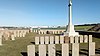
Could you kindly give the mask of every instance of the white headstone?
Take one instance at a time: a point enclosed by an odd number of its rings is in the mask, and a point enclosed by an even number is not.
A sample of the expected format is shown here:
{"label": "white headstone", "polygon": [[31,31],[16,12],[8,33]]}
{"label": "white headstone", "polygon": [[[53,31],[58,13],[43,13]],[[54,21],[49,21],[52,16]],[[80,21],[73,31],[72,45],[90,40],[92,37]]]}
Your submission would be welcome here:
{"label": "white headstone", "polygon": [[56,44],[49,44],[48,47],[48,56],[56,56],[56,52],[55,49],[56,51],[55,45]]}
{"label": "white headstone", "polygon": [[83,35],[80,35],[80,43],[83,43]]}
{"label": "white headstone", "polygon": [[25,37],[25,33],[24,34],[23,32],[22,37]]}
{"label": "white headstone", "polygon": [[36,36],[35,39],[35,44],[39,44],[39,37]]}
{"label": "white headstone", "polygon": [[62,44],[62,56],[69,56],[69,43],[65,43],[67,44]]}
{"label": "white headstone", "polygon": [[40,44],[44,44],[44,36],[41,36],[40,39]]}
{"label": "white headstone", "polygon": [[22,33],[18,33],[20,34],[20,37],[22,37]]}
{"label": "white headstone", "polygon": [[38,33],[39,34],[41,34],[40,30]]}
{"label": "white headstone", "polygon": [[95,42],[90,42],[89,45],[89,56],[94,56],[95,54]]}
{"label": "white headstone", "polygon": [[70,43],[74,43],[74,37],[72,36],[70,36]]}
{"label": "white headstone", "polygon": [[41,31],[41,34],[43,34],[43,31]]}
{"label": "white headstone", "polygon": [[88,36],[86,35],[84,35],[84,43],[87,43],[88,41]]}
{"label": "white headstone", "polygon": [[39,45],[39,56],[46,56],[46,45]]}
{"label": "white headstone", "polygon": [[15,40],[15,39],[14,35],[11,35],[11,40]]}
{"label": "white headstone", "polygon": [[49,44],[49,36],[45,36],[45,44]]}
{"label": "white headstone", "polygon": [[75,36],[75,43],[79,43],[79,37],[77,36]]}
{"label": "white headstone", "polygon": [[29,45],[28,44],[27,49],[28,56],[35,56],[35,45]]}
{"label": "white headstone", "polygon": [[79,56],[79,43],[72,43],[72,56]]}
{"label": "white headstone", "polygon": [[38,30],[36,30],[36,33],[38,33]]}
{"label": "white headstone", "polygon": [[55,36],[55,44],[59,44],[59,36]]}
{"label": "white headstone", "polygon": [[62,35],[60,35],[60,43],[63,44],[64,42],[64,36]]}
{"label": "white headstone", "polygon": [[34,28],[33,31],[34,32],[35,32]]}
{"label": "white headstone", "polygon": [[50,44],[54,44],[54,36],[50,36]]}
{"label": "white headstone", "polygon": [[89,35],[89,42],[92,42],[92,35]]}

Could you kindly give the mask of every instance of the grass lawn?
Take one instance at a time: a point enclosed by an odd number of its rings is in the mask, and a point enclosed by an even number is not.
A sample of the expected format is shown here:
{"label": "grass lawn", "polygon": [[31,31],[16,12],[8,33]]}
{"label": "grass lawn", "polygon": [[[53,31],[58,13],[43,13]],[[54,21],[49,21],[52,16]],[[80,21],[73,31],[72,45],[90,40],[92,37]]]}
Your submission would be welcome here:
{"label": "grass lawn", "polygon": [[27,45],[31,44],[32,41],[34,41],[33,36],[35,35],[31,34],[27,34],[26,37],[19,38],[21,37],[18,38],[14,41],[9,40],[7,41],[3,41],[3,46],[0,46],[0,56],[22,56],[21,53],[21,52],[25,52],[27,49],[26,50],[27,46]]}
{"label": "grass lawn", "polygon": [[75,30],[82,30],[86,31],[94,26],[75,26]]}
{"label": "grass lawn", "polygon": [[[27,45],[33,44],[34,42],[34,36],[38,34],[31,33],[29,34],[27,34],[26,37],[19,37],[15,39],[17,40],[13,41],[9,40],[5,41],[3,41],[3,46],[0,46],[0,56],[22,56],[24,55],[22,54],[27,52]],[[99,52],[100,55],[100,39],[98,38],[93,38],[93,41],[97,42],[96,43],[96,49],[97,51],[95,52]],[[84,49],[87,50],[88,49],[86,45],[88,44],[80,44],[80,49]],[[60,50],[61,49],[61,45],[56,45],[58,50]]]}
{"label": "grass lawn", "polygon": [[[82,30],[87,31],[89,29],[93,27],[94,26],[75,26],[75,30]],[[55,30],[65,30],[67,28],[63,27],[64,28],[40,28],[42,29],[46,30],[44,29]],[[38,29],[36,28],[35,28],[33,29]]]}

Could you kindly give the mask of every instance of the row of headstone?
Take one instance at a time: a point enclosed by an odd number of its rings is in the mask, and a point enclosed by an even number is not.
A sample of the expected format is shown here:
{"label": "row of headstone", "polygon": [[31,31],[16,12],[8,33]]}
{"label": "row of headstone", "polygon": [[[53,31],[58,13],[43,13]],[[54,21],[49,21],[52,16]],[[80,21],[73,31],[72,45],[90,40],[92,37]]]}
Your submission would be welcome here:
{"label": "row of headstone", "polygon": [[38,34],[62,34],[64,32],[62,31],[58,31],[60,30],[56,31],[38,31]]}
{"label": "row of headstone", "polygon": [[[48,55],[49,56],[56,56],[56,51],[57,49],[55,45],[57,44],[43,44],[43,41],[41,45],[40,43],[38,46],[39,56],[46,56],[47,53]],[[69,43],[61,43],[62,46],[61,53],[62,56],[70,56],[69,53],[70,53],[69,50]],[[79,56],[79,43],[71,43],[72,47],[71,45],[72,52],[72,56]],[[89,42],[88,46],[89,50],[88,53],[89,55],[87,56],[94,56],[95,54],[95,42]],[[36,54],[34,53],[36,53],[35,49],[36,49],[35,45],[29,45],[28,44],[27,49],[28,56],[36,56]],[[48,49],[48,53],[47,51]],[[52,37],[51,36],[51,38],[52,38]],[[46,48],[46,46],[47,46],[47,47]]]}
{"label": "row of headstone", "polygon": [[5,31],[0,31],[4,34],[2,35],[5,40],[11,39],[11,36],[14,35],[14,37],[25,37],[26,33],[29,33],[29,30],[5,30],[7,31],[3,30]]}
{"label": "row of headstone", "polygon": [[69,43],[85,43],[92,42],[92,35],[87,36],[89,35],[83,35],[72,37],[74,36],[69,37],[61,35],[59,36],[36,36],[35,39],[35,44],[56,44]]}
{"label": "row of headstone", "polygon": [[[4,35],[0,34],[0,46],[2,46],[3,42],[2,44],[3,40],[3,36]],[[14,42],[15,38],[13,34],[12,34],[10,38],[9,36],[10,40],[13,40]],[[4,38],[7,40],[8,40],[8,37]]]}
{"label": "row of headstone", "polygon": [[16,32],[18,33],[14,32],[13,35],[14,33],[14,37],[25,37],[26,33],[27,32]]}
{"label": "row of headstone", "polygon": [[35,33],[38,33],[40,31],[37,29],[33,29],[34,34]]}
{"label": "row of headstone", "polygon": [[65,31],[63,30],[51,30],[53,31],[49,30],[45,30],[33,29],[34,34],[35,33],[42,34],[61,34]]}
{"label": "row of headstone", "polygon": [[[90,36],[86,35],[82,36],[84,35],[79,35],[81,36],[76,38],[74,37],[69,37],[69,38],[65,36],[66,37],[62,36],[58,37],[60,36],[54,36],[56,37],[52,36],[47,37],[49,36],[42,37],[44,36],[40,37],[35,37],[35,44],[39,44],[39,48],[38,46],[39,50],[39,56],[46,56],[46,52],[47,54],[46,49],[47,49],[45,44],[48,44],[48,55],[51,56],[56,56],[55,52],[56,54],[56,49],[55,44],[62,44],[62,56],[69,56],[69,43],[73,44],[72,45],[71,49],[72,47],[72,56],[79,56],[79,43],[90,43],[88,44],[89,52],[88,50],[89,55],[88,56],[96,55],[95,54],[95,42],[92,42],[92,35],[88,35]],[[26,48],[28,49],[28,56],[36,55],[35,54],[35,45],[30,45]]]}
{"label": "row of headstone", "polygon": [[1,31],[0,34],[0,47],[2,44],[3,39],[6,40],[15,40],[16,37],[25,37],[26,33],[30,33],[27,31],[23,30],[19,31],[13,30],[12,32],[6,31]]}

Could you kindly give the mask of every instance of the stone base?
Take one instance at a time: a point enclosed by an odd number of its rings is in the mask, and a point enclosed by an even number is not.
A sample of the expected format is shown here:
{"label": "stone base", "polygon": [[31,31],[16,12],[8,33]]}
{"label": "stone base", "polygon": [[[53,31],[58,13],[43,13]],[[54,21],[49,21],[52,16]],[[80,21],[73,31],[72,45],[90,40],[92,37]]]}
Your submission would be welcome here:
{"label": "stone base", "polygon": [[79,33],[77,32],[64,32],[64,36],[69,36],[67,37],[74,36],[72,37],[76,36],[79,36]]}

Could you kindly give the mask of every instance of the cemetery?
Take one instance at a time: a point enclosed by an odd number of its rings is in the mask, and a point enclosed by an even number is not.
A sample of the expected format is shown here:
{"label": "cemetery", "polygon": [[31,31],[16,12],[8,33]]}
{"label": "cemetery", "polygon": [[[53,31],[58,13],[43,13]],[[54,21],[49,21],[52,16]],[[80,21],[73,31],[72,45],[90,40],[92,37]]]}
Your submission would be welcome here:
{"label": "cemetery", "polygon": [[[6,29],[4,28],[0,29],[0,56],[100,56],[100,35],[96,36],[97,32],[96,34],[94,31],[98,32],[99,35],[100,33],[100,25],[98,25],[87,27],[89,26],[85,27],[79,26],[75,28],[73,24],[72,23],[72,0],[69,0],[68,9],[69,9],[68,11],[69,13],[68,14],[69,16],[68,21],[69,19],[67,27],[62,29],[54,28],[56,29],[49,28],[45,29],[41,28],[31,28],[33,27],[27,28],[22,28],[24,29],[19,28],[9,29],[10,28]],[[85,28],[86,32],[83,31],[77,31],[74,29],[78,29],[80,30],[81,27],[81,29]],[[91,33],[92,31],[92,35]],[[89,29],[86,29],[87,28]]]}
{"label": "cemetery", "polygon": [[[73,37],[73,36],[70,37],[57,34],[41,34],[35,33],[32,31],[33,32],[26,33],[25,37],[15,37],[15,41],[14,39],[10,39],[6,40],[4,38],[3,42],[0,43],[0,56],[39,56],[37,55],[42,56],[40,55],[46,56],[48,55],[53,56],[51,55],[56,56],[66,56],[64,55],[69,56],[75,55],[84,56],[95,55],[99,56],[100,54],[100,49],[99,49],[100,47],[99,42],[100,44],[100,39],[92,36],[93,35],[80,35],[79,37],[77,36]],[[2,42],[1,38],[0,39]]]}

